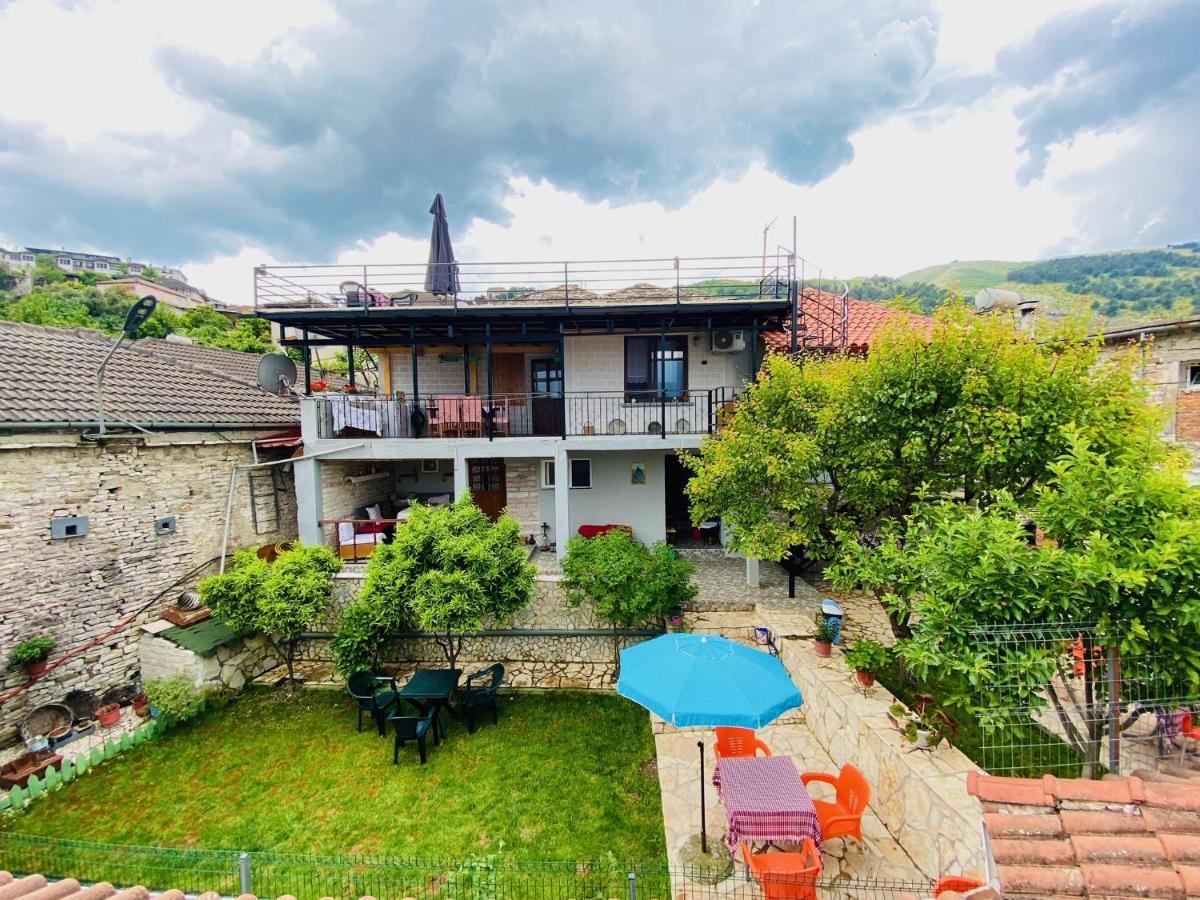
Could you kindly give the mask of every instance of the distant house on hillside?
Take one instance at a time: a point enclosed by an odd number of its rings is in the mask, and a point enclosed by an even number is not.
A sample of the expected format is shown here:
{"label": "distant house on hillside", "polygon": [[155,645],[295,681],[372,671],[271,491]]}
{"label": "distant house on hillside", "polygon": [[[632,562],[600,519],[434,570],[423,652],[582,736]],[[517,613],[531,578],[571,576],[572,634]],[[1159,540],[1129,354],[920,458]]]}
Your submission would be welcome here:
{"label": "distant house on hillside", "polygon": [[[112,434],[96,440],[98,417],[95,372],[114,339],[96,330],[55,328],[0,321],[0,512],[0,653],[31,635],[48,634],[58,642],[50,663],[66,658],[27,688],[21,670],[0,670],[0,692],[11,696],[0,708],[0,744],[7,743],[24,714],[42,704],[59,701],[69,690],[80,688],[98,694],[141,678],[140,627],[174,602],[220,553],[226,506],[235,464],[290,457],[299,441],[297,401],[257,387],[258,355],[145,339],[120,347],[109,362],[104,392],[105,419]],[[230,548],[270,546],[295,537],[295,499],[290,472],[277,468],[255,470],[254,482],[243,469],[234,480]]]}
{"label": "distant house on hillside", "polygon": [[201,306],[212,305],[204,292],[174,279],[165,278],[151,281],[139,275],[131,275],[102,280],[95,283],[98,288],[117,288],[135,297],[153,296],[163,305],[178,313],[182,313]]}
{"label": "distant house on hillside", "polygon": [[1192,473],[1192,480],[1200,483],[1200,315],[1169,321],[1150,322],[1108,330],[1097,335],[1103,342],[1103,353],[1107,356],[1134,346],[1141,351],[1139,372],[1151,395],[1166,411],[1164,430],[1166,436],[1187,446],[1196,460]]}

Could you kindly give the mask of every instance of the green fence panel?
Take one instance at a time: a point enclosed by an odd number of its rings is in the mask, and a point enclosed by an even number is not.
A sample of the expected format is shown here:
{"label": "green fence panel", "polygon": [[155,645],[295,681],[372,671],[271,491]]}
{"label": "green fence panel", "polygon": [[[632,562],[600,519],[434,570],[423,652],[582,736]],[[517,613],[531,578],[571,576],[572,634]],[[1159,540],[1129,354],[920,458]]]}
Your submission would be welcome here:
{"label": "green fence panel", "polygon": [[105,759],[103,750],[100,746],[92,747],[89,757],[90,764],[92,767],[99,766]]}
{"label": "green fence panel", "polygon": [[110,739],[104,743],[104,759],[110,760],[118,754],[119,750],[118,744],[114,740]]}
{"label": "green fence panel", "polygon": [[70,783],[76,776],[75,764],[72,758],[64,758],[61,770],[61,779],[64,784]]}
{"label": "green fence panel", "polygon": [[10,790],[9,795],[13,808],[19,810],[23,808],[28,798],[28,791],[20,786],[16,786]]}
{"label": "green fence panel", "polygon": [[58,771],[54,766],[50,766],[46,771],[45,784],[45,789],[48,791],[58,788],[62,782],[61,777]]}
{"label": "green fence panel", "polygon": [[83,754],[75,758],[74,764],[77,774],[80,775],[85,774],[91,766],[91,757],[87,754]]}
{"label": "green fence panel", "polygon": [[41,797],[44,792],[44,787],[42,779],[35,774],[29,776],[27,785],[30,798],[35,800]]}

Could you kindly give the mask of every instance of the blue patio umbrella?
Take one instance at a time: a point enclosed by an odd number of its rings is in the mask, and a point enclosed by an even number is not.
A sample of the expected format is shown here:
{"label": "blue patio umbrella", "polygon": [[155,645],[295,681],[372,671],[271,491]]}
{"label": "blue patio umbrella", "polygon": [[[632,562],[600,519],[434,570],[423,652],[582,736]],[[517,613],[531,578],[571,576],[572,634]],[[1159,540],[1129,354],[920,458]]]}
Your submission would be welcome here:
{"label": "blue patio umbrella", "polygon": [[432,293],[447,294],[456,294],[460,291],[459,268],[455,260],[450,238],[448,223],[442,196],[438,192],[429,211],[434,216],[429,255],[425,279],[425,290]]}
{"label": "blue patio umbrella", "polygon": [[[716,635],[668,634],[623,650],[620,655],[620,671],[617,693],[635,701],[677,727],[708,727],[725,726],[761,728],[804,701],[779,658]],[[703,742],[699,742],[701,775],[702,850],[707,851],[704,811],[704,765]]]}

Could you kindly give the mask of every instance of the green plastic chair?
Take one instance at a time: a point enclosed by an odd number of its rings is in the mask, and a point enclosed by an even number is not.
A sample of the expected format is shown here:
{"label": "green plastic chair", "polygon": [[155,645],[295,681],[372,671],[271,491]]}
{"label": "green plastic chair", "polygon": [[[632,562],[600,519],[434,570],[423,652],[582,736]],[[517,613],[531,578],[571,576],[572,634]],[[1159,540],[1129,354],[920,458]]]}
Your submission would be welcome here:
{"label": "green plastic chair", "polygon": [[[395,680],[389,676],[377,676],[368,671],[354,672],[347,681],[348,694],[358,703],[358,714],[357,731],[362,732],[363,712],[369,712],[375,721],[379,736],[384,736],[386,732],[385,720],[388,709],[396,702],[398,692]],[[380,690],[380,683],[389,685],[388,689]]]}
{"label": "green plastic chair", "polygon": [[406,741],[415,740],[418,746],[420,762],[423,766],[427,760],[427,747],[426,740],[428,733],[432,730],[435,747],[440,745],[440,736],[439,707],[435,704],[422,716],[403,716],[394,714],[388,717],[395,730],[395,739],[393,757],[393,765],[397,765],[400,748]]}

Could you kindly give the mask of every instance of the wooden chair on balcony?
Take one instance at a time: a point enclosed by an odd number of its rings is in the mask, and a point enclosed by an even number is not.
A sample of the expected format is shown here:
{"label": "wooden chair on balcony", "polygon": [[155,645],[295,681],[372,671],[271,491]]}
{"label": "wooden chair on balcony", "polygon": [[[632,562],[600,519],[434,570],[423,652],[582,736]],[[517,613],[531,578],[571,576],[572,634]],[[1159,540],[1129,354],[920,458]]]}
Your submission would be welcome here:
{"label": "wooden chair on balcony", "polygon": [[817,900],[817,882],[823,868],[822,859],[811,837],[805,837],[798,852],[777,852],[753,854],[748,843],[741,844],[743,858],[767,900]]}
{"label": "wooden chair on balcony", "polygon": [[832,802],[813,799],[821,829],[822,839],[826,841],[838,837],[853,837],[861,843],[863,839],[861,823],[871,795],[871,789],[863,773],[853,765],[846,764],[836,776],[830,774],[813,772],[801,774],[801,780],[806,789],[811,782],[827,783],[836,789],[836,799]]}
{"label": "wooden chair on balcony", "polygon": [[736,727],[716,727],[716,743],[714,749],[717,758],[721,759],[756,756],[759,752],[768,757],[772,756],[771,750],[755,733],[752,729]]}

